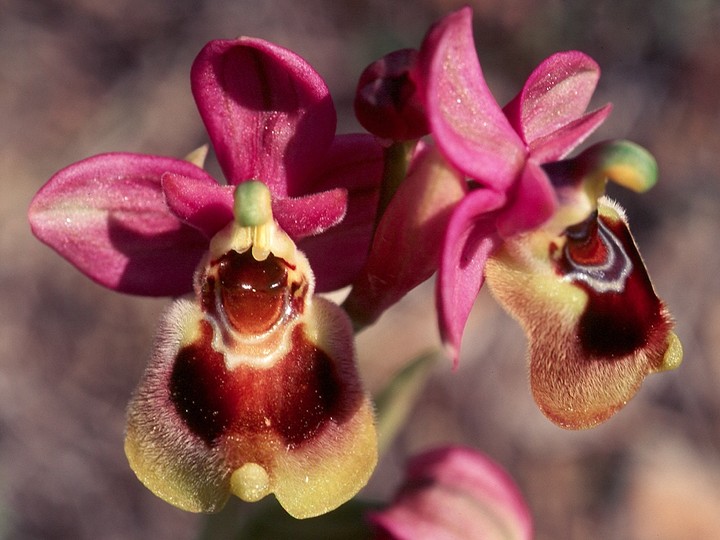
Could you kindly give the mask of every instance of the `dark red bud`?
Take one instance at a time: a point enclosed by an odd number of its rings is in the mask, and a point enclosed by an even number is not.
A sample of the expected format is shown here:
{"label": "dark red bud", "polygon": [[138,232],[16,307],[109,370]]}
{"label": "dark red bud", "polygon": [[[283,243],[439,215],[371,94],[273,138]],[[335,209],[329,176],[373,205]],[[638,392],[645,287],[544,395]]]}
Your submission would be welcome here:
{"label": "dark red bud", "polygon": [[398,141],[416,139],[429,133],[421,84],[417,69],[418,51],[413,49],[403,49],[391,53],[368,66],[359,78],[354,105],[355,113],[361,125],[371,133],[379,137]]}

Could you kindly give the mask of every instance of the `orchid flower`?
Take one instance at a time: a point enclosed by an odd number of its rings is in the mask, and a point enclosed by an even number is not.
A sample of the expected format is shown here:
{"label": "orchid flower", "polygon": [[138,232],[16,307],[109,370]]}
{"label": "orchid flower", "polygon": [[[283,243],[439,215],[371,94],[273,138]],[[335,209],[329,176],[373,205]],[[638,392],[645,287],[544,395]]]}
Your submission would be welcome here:
{"label": "orchid flower", "polygon": [[608,179],[640,192],[655,184],[656,162],[644,149],[627,142],[600,143],[573,161],[562,160],[609,115],[610,105],[584,115],[600,74],[596,63],[580,52],[557,53],[539,64],[517,96],[502,110],[485,84],[473,42],[470,9],[463,9],[445,18],[428,34],[421,51],[428,121],[433,138],[450,165],[470,179],[465,195],[453,210],[446,229],[438,273],[437,298],[441,334],[455,363],[468,313],[486,275],[497,298],[523,324],[529,336],[532,392],[542,411],[557,424],[573,429],[589,427],[607,419],[633,396],[646,374],[678,366],[682,353],[667,310],[655,294],[621,211],[602,198]]}
{"label": "orchid flower", "polygon": [[460,540],[465,538],[528,540],[532,538],[532,521],[530,512],[515,483],[503,469],[488,458],[473,449],[457,446],[452,446],[431,450],[412,458],[407,467],[405,480],[394,501],[387,509],[371,514],[370,520],[376,531],[375,538],[389,540],[410,540],[422,538],[430,538],[440,540]]}
{"label": "orchid flower", "polygon": [[36,195],[28,213],[34,233],[96,282],[120,292],[159,296],[193,294],[175,301],[160,322],[152,359],[129,406],[125,450],[132,469],[150,490],[174,505],[189,511],[213,512],[222,508],[231,493],[246,501],[256,501],[272,492],[291,515],[302,518],[325,513],[351,498],[368,480],[378,456],[372,407],[357,374],[351,322],[339,307],[313,294],[316,289],[329,290],[348,283],[361,267],[370,239],[382,164],[381,149],[368,135],[335,136],[335,111],[325,83],[303,59],[283,48],[256,38],[210,42],[200,53],[192,67],[192,91],[229,186],[219,184],[201,168],[203,156],[191,155],[190,161],[121,152],[95,156],[60,170]]}

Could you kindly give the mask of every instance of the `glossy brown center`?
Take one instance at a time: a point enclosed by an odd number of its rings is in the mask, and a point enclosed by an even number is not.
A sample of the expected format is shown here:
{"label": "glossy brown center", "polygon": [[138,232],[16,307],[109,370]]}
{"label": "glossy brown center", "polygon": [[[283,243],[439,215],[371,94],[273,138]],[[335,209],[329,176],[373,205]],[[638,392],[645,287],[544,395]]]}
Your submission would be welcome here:
{"label": "glossy brown center", "polygon": [[240,254],[231,250],[218,261],[218,272],[219,292],[225,313],[231,325],[239,332],[249,334],[263,333],[273,326],[284,314],[289,301],[288,272],[284,261],[271,254],[263,261],[256,261],[249,250]]}

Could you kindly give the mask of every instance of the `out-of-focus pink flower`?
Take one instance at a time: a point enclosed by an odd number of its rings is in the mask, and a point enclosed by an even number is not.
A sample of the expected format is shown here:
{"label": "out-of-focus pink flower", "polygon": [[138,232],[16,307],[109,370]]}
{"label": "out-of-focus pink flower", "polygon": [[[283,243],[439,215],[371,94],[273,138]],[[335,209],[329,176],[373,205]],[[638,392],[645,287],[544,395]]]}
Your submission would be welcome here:
{"label": "out-of-focus pink flower", "polygon": [[557,53],[541,63],[529,77],[522,90],[503,110],[492,95],[484,79],[477,56],[472,34],[472,11],[464,8],[444,18],[429,33],[423,43],[420,55],[428,121],[433,138],[444,156],[454,168],[470,179],[466,195],[453,211],[445,234],[438,274],[437,298],[441,335],[453,359],[457,362],[461,337],[471,307],[483,283],[483,268],[486,259],[503,239],[535,228],[550,218],[557,206],[554,188],[540,165],[563,158],[587,137],[610,113],[610,105],[584,115],[599,76],[599,68],[593,60],[578,51]]}
{"label": "out-of-focus pink flower", "polygon": [[382,150],[370,135],[335,136],[336,114],[328,89],[321,77],[296,53],[256,38],[211,41],[199,54],[192,68],[192,91],[228,184],[222,186],[196,164],[173,158],[127,153],[102,154],[74,164],[58,172],[35,196],[28,214],[34,234],[95,281],[116,291],[153,296],[178,295],[192,291],[192,276],[212,236],[232,220],[232,187],[248,180],[261,180],[272,192],[274,214],[281,227],[306,251],[318,278],[318,290],[332,290],[345,285],[355,277],[366,256],[371,234],[382,167]]}
{"label": "out-of-focus pink flower", "polygon": [[411,459],[406,470],[406,477],[393,503],[385,510],[372,514],[370,518],[378,540],[465,540],[469,538],[488,540],[498,539],[529,540],[532,536],[532,520],[529,510],[513,480],[502,468],[477,451],[462,447],[446,447],[429,451]]}

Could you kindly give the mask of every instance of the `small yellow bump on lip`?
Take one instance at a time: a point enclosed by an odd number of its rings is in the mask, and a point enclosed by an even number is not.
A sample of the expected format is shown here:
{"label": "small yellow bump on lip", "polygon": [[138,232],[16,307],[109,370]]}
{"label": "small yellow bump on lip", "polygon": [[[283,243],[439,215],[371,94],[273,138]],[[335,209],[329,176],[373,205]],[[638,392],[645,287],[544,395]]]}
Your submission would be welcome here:
{"label": "small yellow bump on lip", "polygon": [[257,502],[270,493],[270,479],[266,470],[258,464],[250,462],[237,469],[231,474],[231,492],[244,501],[249,502]]}

